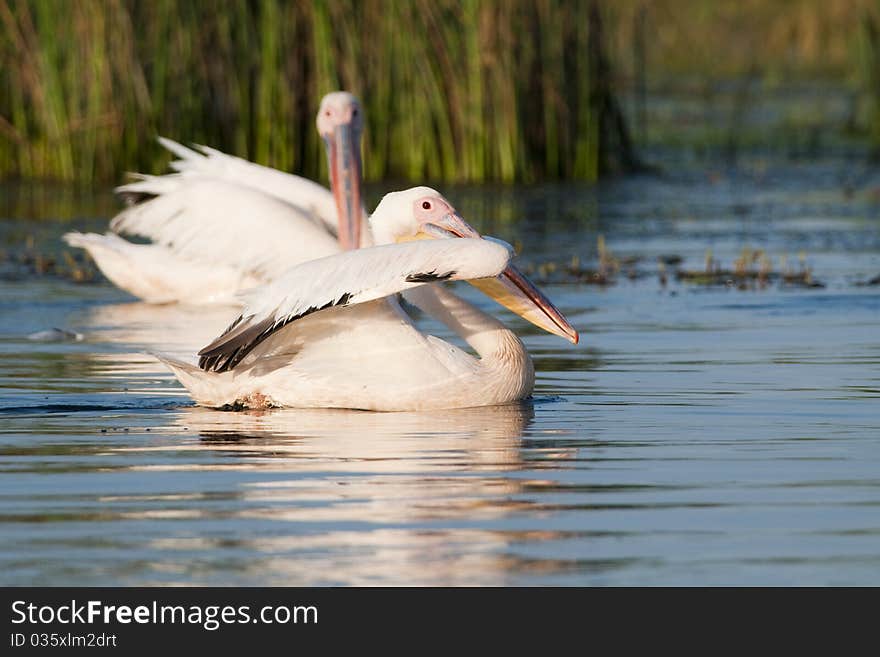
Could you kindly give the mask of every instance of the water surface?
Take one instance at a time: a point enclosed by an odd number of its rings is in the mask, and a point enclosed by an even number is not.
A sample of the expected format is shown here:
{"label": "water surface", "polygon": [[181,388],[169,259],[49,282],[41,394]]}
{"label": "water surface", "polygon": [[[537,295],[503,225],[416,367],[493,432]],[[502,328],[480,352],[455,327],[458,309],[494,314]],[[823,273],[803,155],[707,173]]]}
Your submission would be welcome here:
{"label": "water surface", "polygon": [[[457,289],[521,330],[539,374],[533,399],[522,404],[434,413],[377,413],[289,410],[232,414],[193,406],[184,391],[149,353],[159,351],[188,358],[230,320],[229,311],[146,306],[107,285],[78,285],[53,277],[21,276],[7,266],[0,287],[0,582],[9,585],[262,585],[436,584],[441,585],[880,584],[880,287],[859,285],[880,273],[880,175],[853,162],[833,161],[805,165],[752,163],[737,170],[691,171],[609,182],[598,187],[451,188],[447,196],[483,231],[522,244],[524,264],[592,258],[599,233],[618,256],[639,256],[639,277],[607,287],[554,283],[546,291],[583,333],[577,348],[524,324],[462,284]],[[0,237],[10,250],[31,234],[38,248],[55,249],[65,228],[101,229],[115,206],[107,196],[59,193],[6,188],[0,204]],[[728,266],[744,246],[765,249],[777,268],[783,255],[796,268],[800,252],[824,288],[772,285],[759,290],[660,282],[655,258],[676,253],[692,268],[701,268],[707,250]],[[27,335],[55,327],[81,334],[82,340],[33,341]],[[429,329],[446,338],[448,332],[428,321]]]}

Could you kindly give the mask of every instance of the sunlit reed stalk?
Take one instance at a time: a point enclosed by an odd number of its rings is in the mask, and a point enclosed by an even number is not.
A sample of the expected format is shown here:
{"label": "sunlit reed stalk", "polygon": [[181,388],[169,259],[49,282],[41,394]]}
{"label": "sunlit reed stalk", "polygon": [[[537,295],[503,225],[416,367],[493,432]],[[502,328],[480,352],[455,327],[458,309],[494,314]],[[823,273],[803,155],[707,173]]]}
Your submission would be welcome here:
{"label": "sunlit reed stalk", "polygon": [[160,171],[169,157],[153,142],[156,135],[207,144],[269,165],[323,178],[323,151],[312,121],[321,95],[341,87],[359,94],[369,112],[365,140],[365,174],[370,179],[505,181],[569,178],[594,180],[605,170],[626,161],[615,153],[622,140],[601,133],[622,129],[607,114],[616,110],[605,95],[614,93],[612,73],[596,64],[598,48],[591,0],[521,2],[501,0],[321,0],[305,2],[230,0],[106,0],[59,2],[55,0],[0,0],[0,176],[89,182],[119,180],[125,170]]}

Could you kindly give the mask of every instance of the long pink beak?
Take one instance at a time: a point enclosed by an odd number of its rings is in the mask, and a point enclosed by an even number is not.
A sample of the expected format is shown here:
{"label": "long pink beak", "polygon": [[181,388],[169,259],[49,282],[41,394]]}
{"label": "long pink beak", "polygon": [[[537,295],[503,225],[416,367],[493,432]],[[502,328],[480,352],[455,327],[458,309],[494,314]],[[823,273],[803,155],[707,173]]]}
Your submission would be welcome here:
{"label": "long pink beak", "polygon": [[361,170],[360,143],[354,136],[351,123],[337,125],[332,135],[326,138],[331,190],[336,202],[338,217],[338,239],[342,250],[350,250],[359,248],[361,244],[362,210],[361,191]]}
{"label": "long pink beak", "polygon": [[[498,277],[472,280],[470,283],[502,305],[542,329],[566,339],[576,345],[579,340],[579,334],[545,294],[538,289],[532,281],[513,264],[509,264]],[[423,229],[433,237],[455,237],[482,238],[480,234],[456,212],[447,215],[435,223],[427,224]]]}

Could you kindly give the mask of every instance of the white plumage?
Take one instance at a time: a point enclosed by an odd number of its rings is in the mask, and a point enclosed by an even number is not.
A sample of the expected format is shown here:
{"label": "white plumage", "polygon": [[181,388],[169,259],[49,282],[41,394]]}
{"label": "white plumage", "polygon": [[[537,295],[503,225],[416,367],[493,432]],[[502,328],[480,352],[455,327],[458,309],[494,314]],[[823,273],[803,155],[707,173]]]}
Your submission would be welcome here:
{"label": "white plumage", "polygon": [[245,296],[246,304],[243,314],[281,322],[302,314],[310,308],[321,308],[347,294],[347,305],[354,305],[386,297],[434,280],[461,281],[500,275],[507,265],[513,248],[503,242],[483,239],[421,241],[383,245],[368,249],[348,252],[304,263],[291,269],[272,283],[257,289]]}
{"label": "white plumage", "polygon": [[[534,383],[533,365],[521,341],[498,321],[432,281],[485,279],[507,274],[512,251],[507,244],[480,238],[438,193],[425,187],[387,195],[370,219],[375,233],[400,243],[348,252],[301,264],[250,297],[242,315],[225,332],[200,352],[202,368],[162,358],[199,403],[204,405],[260,408],[273,406],[349,408],[386,411],[435,409],[490,405],[521,399],[529,395]],[[479,359],[447,342],[420,332],[394,298],[397,292],[406,292],[407,299],[445,324],[476,352]],[[540,293],[529,287],[529,302],[554,320],[554,331],[576,342],[577,333]],[[454,230],[477,237],[424,239]]]}
{"label": "white plumage", "polygon": [[[337,211],[332,193],[322,185],[306,178],[254,163],[206,146],[196,146],[196,151],[164,137],[159,137],[158,142],[180,159],[170,163],[170,168],[178,172],[183,179],[208,179],[227,182],[246,187],[298,207],[322,223],[328,231],[335,235],[337,231]],[[119,192],[138,191],[139,185],[135,182],[116,188]],[[174,176],[162,176],[165,180]]]}
{"label": "white plumage", "polygon": [[173,191],[164,193],[151,200],[128,207],[111,221],[111,227],[115,232],[149,238],[157,245],[167,248],[185,262],[219,263],[253,275],[263,281],[271,280],[294,264],[339,252],[337,240],[322,224],[317,222],[303,209],[257,190],[226,181],[206,178],[193,178]]}
{"label": "white plumage", "polygon": [[262,282],[257,276],[221,262],[211,263],[183,258],[164,246],[131,243],[114,234],[99,235],[91,233],[69,232],[63,238],[71,246],[86,249],[99,264],[103,273],[116,286],[149,303],[158,304],[172,303],[184,300],[188,303],[201,305],[226,304],[238,304],[237,292],[248,289]]}

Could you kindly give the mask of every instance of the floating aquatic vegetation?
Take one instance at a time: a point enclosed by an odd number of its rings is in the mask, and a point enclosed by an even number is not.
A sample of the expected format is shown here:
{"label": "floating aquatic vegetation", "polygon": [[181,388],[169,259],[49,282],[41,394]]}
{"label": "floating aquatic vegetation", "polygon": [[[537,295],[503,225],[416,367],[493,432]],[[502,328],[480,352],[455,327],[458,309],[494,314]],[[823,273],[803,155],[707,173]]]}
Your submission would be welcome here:
{"label": "floating aquatic vegetation", "polygon": [[823,288],[824,284],[814,279],[806,260],[806,253],[802,252],[798,255],[798,268],[792,268],[785,253],[779,257],[779,267],[775,270],[771,259],[765,250],[744,247],[738,258],[734,260],[732,268],[726,268],[714,258],[711,250],[707,251],[704,268],[700,270],[677,269],[674,274],[677,280],[693,284],[706,285],[720,285],[742,289],[762,289],[772,282],[808,288]]}
{"label": "floating aquatic vegetation", "polygon": [[67,250],[44,250],[36,247],[34,238],[30,235],[21,246],[0,249],[0,278],[15,280],[32,276],[51,276],[77,283],[96,283],[104,279],[91,260],[84,252]]}
{"label": "floating aquatic vegetation", "polygon": [[[656,268],[648,268],[649,259],[640,255],[620,256],[614,255],[606,244],[604,237],[600,235],[597,239],[596,257],[588,261],[593,265],[583,265],[580,256],[576,255],[566,262],[547,261],[525,265],[526,272],[542,284],[555,283],[576,283],[609,286],[618,283],[621,279],[634,280],[656,276],[663,287],[667,286],[671,280],[689,285],[735,287],[739,289],[763,289],[772,284],[812,288],[822,288],[825,284],[815,279],[804,252],[798,253],[798,267],[791,267],[785,254],[778,257],[778,267],[774,268],[772,259],[764,249],[743,248],[740,254],[733,262],[731,267],[724,267],[715,257],[711,249],[707,250],[702,268],[688,269],[684,267],[685,258],[676,254],[664,254],[656,258]],[[869,281],[863,284],[880,284],[880,275],[876,283]]]}
{"label": "floating aquatic vegetation", "polygon": [[[540,284],[581,284],[608,287],[622,282],[656,278],[664,288],[672,282],[695,286],[720,286],[759,290],[774,285],[814,288],[825,287],[824,283],[815,279],[805,251],[798,253],[795,266],[785,253],[772,258],[766,250],[744,247],[728,268],[722,264],[710,249],[706,250],[701,267],[688,268],[684,257],[678,254],[663,254],[655,258],[639,254],[620,255],[613,253],[603,235],[598,235],[595,252],[582,255],[576,254],[564,260],[527,261],[521,267]],[[0,278],[18,279],[30,276],[51,276],[77,283],[99,283],[105,279],[84,251],[54,247],[55,240],[46,244],[29,234],[22,244],[0,249]],[[880,286],[880,275],[867,280],[854,282],[855,286]],[[517,244],[515,250],[522,251],[522,245]]]}

